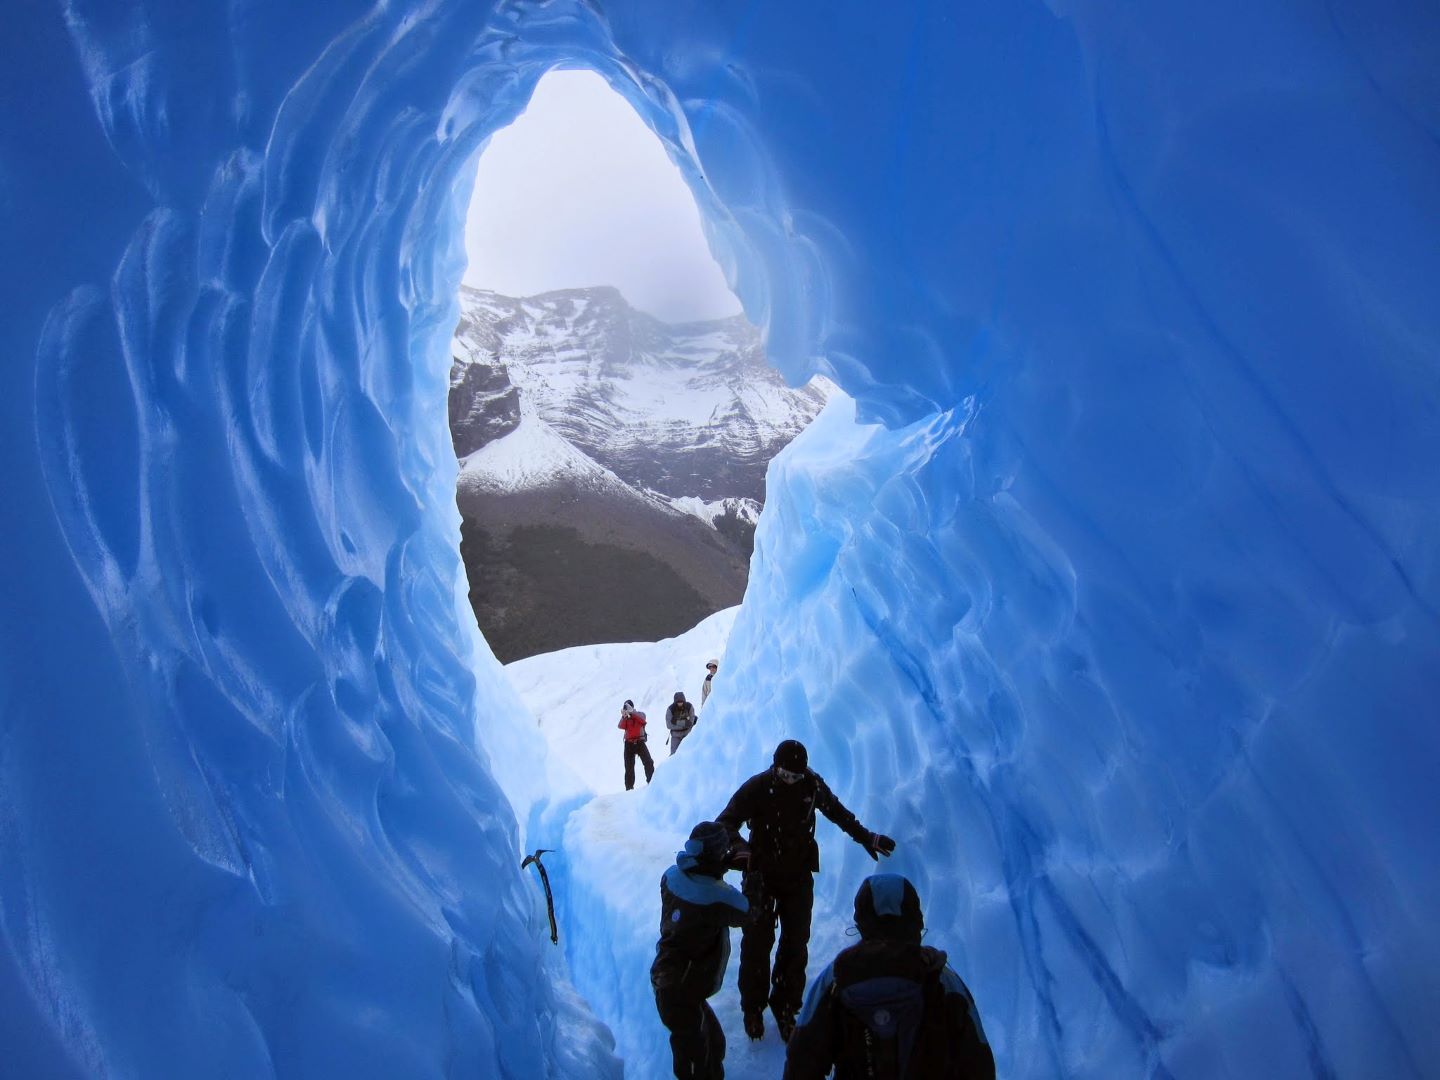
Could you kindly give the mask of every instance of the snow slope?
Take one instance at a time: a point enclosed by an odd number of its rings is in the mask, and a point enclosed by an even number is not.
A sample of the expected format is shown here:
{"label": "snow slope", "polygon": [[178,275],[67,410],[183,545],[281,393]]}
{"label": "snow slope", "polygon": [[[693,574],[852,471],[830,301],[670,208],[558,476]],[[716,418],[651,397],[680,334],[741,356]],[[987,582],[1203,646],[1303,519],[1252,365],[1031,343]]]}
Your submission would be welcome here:
{"label": "snow slope", "polygon": [[[678,689],[699,708],[701,687],[708,659],[720,659],[723,674],[725,644],[739,609],[731,608],[712,615],[687,633],[656,643],[620,643],[575,647],[506,664],[505,672],[539,725],[552,754],[577,774],[592,794],[623,792],[622,735],[616,727],[622,702],[628,699],[647,715],[648,744],[658,769],[668,756],[664,713]],[[721,674],[716,674],[716,695],[725,683]],[[700,712],[699,724],[706,723],[705,711]],[[645,784],[637,766],[638,784]]]}
{"label": "snow slope", "polygon": [[523,415],[517,428],[462,459],[459,483],[461,487],[485,491],[506,492],[538,489],[562,483],[576,484],[590,488],[641,497],[611,471],[599,465],[553,431],[547,423],[532,415]]}
{"label": "snow slope", "polygon": [[[562,832],[545,840],[560,850],[546,859],[567,869],[566,890],[559,904],[567,950],[602,1014],[612,1018],[620,1031],[628,1076],[669,1076],[668,1035],[657,1019],[645,976],[658,938],[658,882],[695,822],[676,816],[673,807],[650,801],[638,762],[636,790],[624,793],[621,734],[616,728],[620,703],[629,697],[648,715],[649,746],[656,764],[655,790],[666,785],[673,769],[683,761],[716,778],[715,788],[738,784],[736,767],[758,771],[766,763],[749,761],[733,752],[724,726],[711,727],[727,694],[725,644],[740,609],[728,609],[708,618],[688,633],[657,643],[620,643],[568,649],[511,663],[504,670],[535,717],[553,755],[584,781],[591,796]],[[726,1075],[735,1080],[777,1077],[783,1069],[783,1048],[773,1031],[763,1042],[751,1044],[742,1029],[736,985],[740,932],[732,933],[732,955],[722,991],[710,1001],[727,1035]],[[720,660],[714,691],[694,730],[672,759],[665,746],[664,710],[678,688],[698,704],[706,660]],[[817,940],[844,938],[844,920],[815,926]]]}

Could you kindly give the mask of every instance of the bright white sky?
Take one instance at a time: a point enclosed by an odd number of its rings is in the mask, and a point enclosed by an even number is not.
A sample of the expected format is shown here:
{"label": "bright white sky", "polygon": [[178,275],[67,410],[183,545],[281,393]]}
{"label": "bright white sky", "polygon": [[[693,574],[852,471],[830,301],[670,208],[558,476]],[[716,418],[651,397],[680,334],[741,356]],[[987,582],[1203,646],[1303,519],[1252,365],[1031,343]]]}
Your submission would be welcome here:
{"label": "bright white sky", "polygon": [[737,314],[741,308],[709,252],[693,197],[659,141],[625,100],[592,71],[562,71],[543,77],[526,111],[511,126],[496,133],[481,157],[467,224],[467,284],[516,297],[563,288],[614,284],[632,305],[671,323]]}

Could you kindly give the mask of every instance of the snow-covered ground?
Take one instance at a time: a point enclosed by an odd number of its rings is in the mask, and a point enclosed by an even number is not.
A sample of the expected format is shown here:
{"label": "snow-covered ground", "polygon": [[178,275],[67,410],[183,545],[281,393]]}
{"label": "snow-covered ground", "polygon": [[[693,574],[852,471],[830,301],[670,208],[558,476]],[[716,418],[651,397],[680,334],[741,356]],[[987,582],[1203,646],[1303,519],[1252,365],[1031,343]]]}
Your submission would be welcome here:
{"label": "snow-covered ground", "polygon": [[[706,660],[717,659],[721,665],[715,681],[715,696],[724,693],[724,647],[739,607],[717,612],[683,635],[661,641],[580,646],[513,662],[505,669],[518,693],[536,717],[552,752],[595,794],[624,792],[622,735],[617,726],[622,703],[629,698],[647,717],[650,749],[658,770],[668,757],[664,712],[677,690],[683,691],[699,710],[697,730],[705,724],[705,711],[699,705]],[[644,786],[643,769],[637,761],[637,786]]]}
{"label": "snow-covered ground", "polygon": [[[505,669],[518,693],[537,718],[552,754],[594,794],[579,814],[570,814],[559,850],[546,861],[564,874],[557,896],[569,965],[613,971],[616,980],[641,978],[658,936],[659,881],[694,822],[674,819],[650,800],[638,761],[635,792],[623,791],[622,735],[616,726],[621,703],[628,697],[648,716],[657,785],[671,764],[693,764],[715,738],[702,709],[696,731],[671,761],[666,746],[664,710],[678,688],[698,704],[706,659],[720,660],[710,706],[725,700],[725,647],[739,607],[716,613],[685,634],[663,641],[582,646],[516,661]],[[726,1075],[734,1080],[778,1077],[783,1069],[783,1048],[771,1024],[764,1040],[753,1044],[743,1034],[737,988],[740,930],[732,931],[732,956],[721,991],[709,1001],[727,1034]],[[589,1004],[603,1016],[626,1029],[628,1043],[646,1046],[644,1057],[626,1061],[627,1076],[668,1075],[668,1038],[645,994],[618,994]],[[733,772],[734,787],[768,762],[758,759],[736,772],[734,755],[715,757],[717,768]],[[826,942],[844,934],[844,919],[817,920],[812,937]],[[601,935],[593,932],[594,911],[628,911],[634,918],[610,921]],[[817,973],[830,955],[813,954],[809,973]],[[839,834],[825,825],[821,842],[835,842]],[[572,923],[565,912],[578,909],[587,914]],[[739,873],[727,876],[739,888]]]}

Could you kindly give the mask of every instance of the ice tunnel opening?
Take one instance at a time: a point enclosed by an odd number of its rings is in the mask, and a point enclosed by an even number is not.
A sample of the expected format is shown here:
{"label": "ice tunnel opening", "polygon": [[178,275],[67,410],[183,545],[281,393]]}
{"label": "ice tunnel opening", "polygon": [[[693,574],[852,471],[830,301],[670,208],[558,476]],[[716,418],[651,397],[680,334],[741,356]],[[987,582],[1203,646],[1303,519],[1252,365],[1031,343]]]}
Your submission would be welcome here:
{"label": "ice tunnel opening", "polygon": [[792,390],[768,363],[762,333],[745,318],[708,241],[696,197],[656,134],[629,102],[593,69],[563,69],[544,74],[516,120],[489,136],[478,160],[465,224],[467,265],[460,292],[448,405],[450,433],[459,463],[460,548],[478,626],[502,664],[577,646],[620,641],[658,641],[684,633],[742,600],[770,460],[809,423],[836,391],[823,377]]}
{"label": "ice tunnel opening", "polygon": [[[673,857],[696,815],[715,816],[720,805],[701,811],[667,804],[666,773],[673,791],[682,791],[694,776],[693,768],[708,733],[668,758],[664,720],[667,704],[677,687],[688,693],[713,728],[724,714],[706,710],[706,659],[723,658],[731,629],[742,614],[737,592],[728,607],[711,606],[698,619],[693,611],[665,612],[675,622],[647,629],[627,623],[623,634],[614,632],[614,612],[634,610],[633,597],[600,604],[610,623],[588,640],[602,643],[588,651],[578,647],[513,658],[487,623],[479,601],[488,581],[476,574],[472,554],[493,553],[495,545],[476,543],[477,525],[505,512],[502,496],[466,481],[485,478],[487,452],[520,434],[529,416],[522,402],[514,401],[513,430],[487,433],[480,445],[461,446],[456,417],[473,414],[457,407],[456,391],[467,373],[488,365],[476,362],[475,353],[488,353],[485,359],[501,360],[502,348],[496,348],[495,338],[519,324],[528,342],[544,356],[540,378],[564,379],[563,356],[536,318],[552,312],[566,331],[600,304],[585,284],[621,280],[621,301],[631,299],[631,290],[623,284],[626,266],[586,271],[594,252],[561,248],[560,253],[505,264],[518,247],[532,257],[548,238],[536,238],[535,205],[573,197],[575,165],[550,164],[549,187],[536,181],[535,153],[518,152],[516,166],[506,161],[508,136],[518,134],[550,105],[546,92],[567,83],[619,110],[628,130],[625,134],[658,159],[665,188],[645,206],[605,223],[612,228],[640,222],[654,232],[655,199],[669,200],[670,217],[661,228],[666,266],[661,283],[633,273],[636,302],[625,331],[633,335],[684,332],[682,354],[700,351],[694,342],[726,332],[726,347],[740,353],[745,371],[723,373],[731,383],[743,377],[763,391],[738,405],[773,404],[777,394],[788,394],[789,422],[764,448],[766,461],[798,434],[830,400],[843,401],[845,396],[824,376],[814,376],[796,395],[771,368],[757,335],[738,348],[732,343],[737,303],[724,282],[701,228],[726,217],[712,193],[703,219],[696,201],[696,177],[683,175],[670,156],[686,159],[691,151],[683,131],[666,154],[653,128],[654,116],[642,120],[635,107],[592,70],[553,70],[540,78],[524,112],[509,126],[490,134],[480,155],[467,218],[469,264],[460,293],[461,319],[453,352],[449,417],[461,466],[457,500],[462,515],[461,553],[472,589],[469,596],[484,638],[499,659],[523,702],[538,718],[551,761],[537,784],[503,781],[524,824],[524,848],[555,845],[548,857],[567,971],[593,1013],[607,1023],[625,1048],[629,1066],[646,1076],[656,1065],[650,1058],[651,1044],[664,1046],[652,1006],[635,1012],[632,1001],[637,963],[647,964],[654,940],[637,943],[630,937],[651,937],[648,925],[616,926],[616,886],[627,910],[648,910],[656,875]],[[621,771],[613,715],[622,699],[633,699],[650,714],[656,790],[635,764],[634,779],[641,789],[627,807],[609,801],[621,792]],[[766,317],[793,322],[797,311],[806,317],[823,294],[823,288],[796,305],[787,304],[787,292],[797,284],[745,246],[732,219],[721,229],[718,249],[740,238],[753,304]],[[707,751],[719,782],[735,785],[768,763],[773,744],[786,731],[761,733],[742,747]],[[784,1047],[770,1042],[731,1062],[731,1075],[771,1075],[779,1070]],[[593,228],[603,211],[595,198],[544,222],[551,230],[572,226]],[[629,823],[629,838],[619,844],[606,826],[593,836],[595,817],[628,819],[648,796],[653,816]],[[843,739],[816,750],[846,792],[851,771]],[[814,284],[824,276],[815,250],[770,252],[770,259],[783,264],[788,257],[806,264],[796,277]],[[667,395],[663,385],[638,395],[644,405],[667,413],[695,414],[695,406]],[[479,744],[493,755],[509,758],[516,746],[482,729]],[[843,930],[828,914],[820,915],[820,940],[828,941]],[[572,157],[587,156],[574,130],[559,136]],[[748,493],[755,504],[764,503],[764,460],[751,482],[757,485]],[[531,443],[521,448],[522,469],[545,457]],[[605,124],[580,115],[587,136],[604,138]],[[705,499],[674,497],[667,500],[700,503],[710,526],[720,532]],[[716,1006],[728,1026],[738,1030],[733,1002]],[[663,357],[663,368],[694,364],[690,355]],[[753,677],[767,682],[766,663],[749,658]],[[742,535],[748,561],[758,512]],[[628,985],[622,1000],[606,989],[617,977]],[[562,431],[572,409],[545,418]],[[520,175],[522,191],[508,190],[506,171]],[[642,453],[653,453],[653,430],[642,433]],[[561,94],[561,121],[577,122]],[[665,480],[641,485],[652,500]],[[803,531],[805,519],[791,517],[787,525]],[[511,543],[516,546],[536,536],[520,534]],[[488,307],[489,318],[466,319]],[[793,364],[794,342],[805,335],[790,331]],[[532,881],[532,900],[540,899],[537,881]],[[848,760],[836,774],[836,754]],[[745,150],[763,155],[763,146],[751,145]],[[690,234],[679,244],[674,232]],[[615,235],[607,241],[616,245],[625,239]],[[706,402],[707,416],[719,409]],[[637,1057],[634,1046],[647,1048]]]}

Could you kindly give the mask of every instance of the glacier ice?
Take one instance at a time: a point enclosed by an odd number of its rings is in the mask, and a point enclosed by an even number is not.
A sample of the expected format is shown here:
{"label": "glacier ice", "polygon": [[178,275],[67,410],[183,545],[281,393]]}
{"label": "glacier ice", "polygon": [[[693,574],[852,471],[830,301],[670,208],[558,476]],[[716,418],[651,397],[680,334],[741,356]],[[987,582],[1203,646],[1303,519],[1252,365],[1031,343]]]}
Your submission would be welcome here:
{"label": "glacier ice", "polygon": [[[894,864],[920,885],[930,927],[975,993],[1006,1076],[1417,1076],[1435,1072],[1440,732],[1440,303],[1440,15],[1417,0],[1141,5],[989,0],[963,5],[716,4],[700,0],[329,2],[71,0],[11,10],[0,103],[4,587],[0,730],[0,1044],[15,1075],[613,1075],[609,1037],[569,989],[515,856],[563,828],[569,927],[605,929],[568,953],[569,970],[635,1076],[659,1072],[642,971],[653,937],[639,874],[788,734],[804,738],[837,795],[902,842]],[[461,601],[445,395],[467,181],[488,133],[515,117],[541,73],[559,65],[594,68],[636,105],[693,185],[717,254],[788,378],[827,373],[850,394],[774,464],[749,592],[728,644],[725,697],[651,790],[578,808],[547,794],[538,741]],[[824,834],[815,956],[834,949],[864,855]]]}

